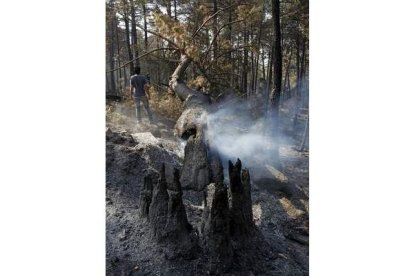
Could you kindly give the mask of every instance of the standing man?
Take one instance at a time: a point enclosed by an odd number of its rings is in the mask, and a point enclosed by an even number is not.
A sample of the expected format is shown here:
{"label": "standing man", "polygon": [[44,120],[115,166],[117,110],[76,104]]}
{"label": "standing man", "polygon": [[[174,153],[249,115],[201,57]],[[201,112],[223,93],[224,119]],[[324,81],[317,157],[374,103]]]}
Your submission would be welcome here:
{"label": "standing man", "polygon": [[152,123],[152,115],[151,111],[149,107],[148,99],[146,94],[145,87],[149,82],[148,77],[143,75],[140,75],[140,67],[136,67],[135,66],[134,71],[135,74],[131,76],[130,83],[130,92],[131,96],[134,100],[136,105],[136,114],[138,122],[142,122],[141,121],[140,102],[142,102],[147,112],[150,123]]}

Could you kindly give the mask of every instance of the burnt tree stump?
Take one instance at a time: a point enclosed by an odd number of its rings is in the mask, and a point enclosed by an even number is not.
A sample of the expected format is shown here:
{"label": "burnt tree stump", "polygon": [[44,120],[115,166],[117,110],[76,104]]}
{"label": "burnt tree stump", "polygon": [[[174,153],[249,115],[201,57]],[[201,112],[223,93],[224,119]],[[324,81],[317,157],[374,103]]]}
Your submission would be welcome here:
{"label": "burnt tree stump", "polygon": [[202,243],[208,256],[208,261],[209,271],[218,271],[223,272],[230,268],[233,257],[233,250],[230,237],[229,212],[227,189],[222,182],[220,183],[212,183],[207,186],[205,196],[203,215],[203,219],[201,227]]}
{"label": "burnt tree stump", "polygon": [[144,184],[141,189],[139,201],[138,205],[139,213],[142,218],[148,218],[150,205],[152,200],[153,186],[153,177],[150,173],[144,177]]}
{"label": "burnt tree stump", "polygon": [[187,142],[185,149],[185,154],[181,176],[180,181],[182,185],[183,189],[190,189],[198,191],[202,191],[210,182],[210,174],[207,150],[207,147],[204,142],[201,135],[191,135]]}
{"label": "burnt tree stump", "polygon": [[251,235],[253,231],[254,225],[252,211],[252,207],[250,187],[250,178],[249,173],[247,169],[241,170],[242,165],[240,160],[238,159],[234,166],[230,160],[229,163],[229,173],[230,183],[231,201],[230,214],[231,218],[230,223],[230,231],[232,236],[241,238],[242,240],[246,237]]}
{"label": "burnt tree stump", "polygon": [[[173,181],[167,182],[165,172],[165,165],[163,164],[161,168],[159,179],[153,190],[148,213],[149,222],[152,230],[151,235],[157,242],[164,244],[164,254],[167,259],[172,259],[180,256],[186,259],[191,259],[195,257],[197,253],[197,241],[192,226],[188,221],[186,211],[182,199],[182,194],[181,185],[179,181],[179,170],[174,168],[174,173]],[[144,179],[144,186],[140,200],[140,209],[145,215],[146,205],[148,203],[152,177],[147,175]]]}
{"label": "burnt tree stump", "polygon": [[184,205],[182,201],[182,192],[180,183],[179,178],[179,170],[174,168],[174,179],[172,183],[167,183],[168,193],[169,193],[168,206],[167,220],[165,229],[166,235],[173,239],[179,239],[186,238],[191,231],[192,227],[187,220],[187,216],[186,211]]}
{"label": "burnt tree stump", "polygon": [[224,171],[220,156],[216,151],[209,150],[209,159],[208,164],[209,162],[210,178],[210,183],[224,183]]}
{"label": "burnt tree stump", "polygon": [[164,229],[167,221],[168,207],[168,202],[169,198],[167,190],[167,184],[165,174],[165,166],[163,163],[160,172],[160,177],[157,184],[154,188],[151,203],[149,209],[149,220],[152,227],[152,235],[155,239],[159,241],[163,238],[165,233]]}

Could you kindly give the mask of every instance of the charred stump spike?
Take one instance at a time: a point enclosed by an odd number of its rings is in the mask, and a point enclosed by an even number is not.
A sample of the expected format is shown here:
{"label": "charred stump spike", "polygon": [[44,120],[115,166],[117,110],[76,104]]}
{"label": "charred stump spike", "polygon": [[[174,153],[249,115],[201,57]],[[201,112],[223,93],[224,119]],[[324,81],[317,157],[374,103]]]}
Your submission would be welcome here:
{"label": "charred stump spike", "polygon": [[207,186],[205,205],[203,212],[203,221],[201,226],[202,242],[209,258],[208,260],[209,270],[218,273],[226,271],[231,266],[233,255],[233,250],[230,239],[229,211],[227,189],[223,183],[212,183]]}
{"label": "charred stump spike", "polygon": [[250,175],[248,170],[247,169],[243,169],[241,175],[241,181],[243,188],[244,196],[244,200],[243,204],[244,210],[245,220],[247,224],[246,226],[249,228],[253,227],[254,224],[253,219],[252,205],[251,196],[251,192]]}
{"label": "charred stump spike", "polygon": [[163,238],[165,233],[164,229],[167,221],[168,208],[168,204],[169,196],[167,190],[167,185],[165,175],[165,166],[163,163],[160,172],[160,177],[157,184],[154,189],[150,207],[149,208],[149,220],[151,224],[152,228],[152,234],[155,239],[159,241]]}
{"label": "charred stump spike", "polygon": [[166,227],[165,227],[167,235],[174,238],[179,239],[185,239],[188,234],[192,229],[192,228],[188,221],[186,211],[184,205],[182,201],[182,196],[181,185],[179,181],[179,170],[174,167],[174,179],[173,183],[168,183],[169,196],[168,205],[168,211]]}
{"label": "charred stump spike", "polygon": [[224,183],[224,179],[223,166],[221,161],[220,156],[217,151],[210,151],[209,161],[210,177],[210,182],[213,183]]}
{"label": "charred stump spike", "polygon": [[153,181],[153,177],[149,174],[144,177],[144,184],[141,191],[140,195],[139,204],[138,203],[139,209],[139,213],[142,218],[147,218],[149,214],[149,210],[152,199],[153,186],[152,181]]}
{"label": "charred stump spike", "polygon": [[250,177],[248,171],[246,169],[241,172],[241,161],[238,159],[235,165],[229,160],[229,171],[230,183],[231,199],[230,216],[231,214],[230,231],[233,237],[240,238],[241,242],[245,236],[251,236],[253,225],[254,227],[253,221],[252,208],[250,188]]}

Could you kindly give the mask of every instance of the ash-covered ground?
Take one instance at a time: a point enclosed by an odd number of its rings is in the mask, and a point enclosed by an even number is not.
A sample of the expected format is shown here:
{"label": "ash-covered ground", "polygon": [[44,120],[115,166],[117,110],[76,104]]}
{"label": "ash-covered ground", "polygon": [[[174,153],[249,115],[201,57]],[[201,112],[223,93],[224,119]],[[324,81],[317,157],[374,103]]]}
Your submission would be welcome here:
{"label": "ash-covered ground", "polygon": [[[159,244],[151,238],[148,220],[140,218],[138,210],[139,197],[146,173],[151,170],[159,171],[163,162],[166,166],[167,180],[172,177],[172,168],[182,168],[184,149],[183,143],[173,135],[174,122],[157,115],[155,122],[151,125],[145,118],[143,124],[137,125],[130,110],[127,119],[120,123],[107,121],[106,144],[106,265],[107,275],[207,275],[211,274],[205,260],[209,257],[201,247],[190,257],[183,258],[166,244]],[[309,231],[308,208],[308,153],[295,150],[299,143],[300,137],[289,139],[280,146],[281,162],[282,167],[279,171],[270,166],[250,168],[251,182],[251,192],[254,222],[257,228],[257,235],[249,242],[249,250],[235,252],[234,265],[224,275],[308,275],[308,237]],[[183,201],[189,222],[196,230],[201,222],[203,210],[202,193],[193,191],[183,191]]]}

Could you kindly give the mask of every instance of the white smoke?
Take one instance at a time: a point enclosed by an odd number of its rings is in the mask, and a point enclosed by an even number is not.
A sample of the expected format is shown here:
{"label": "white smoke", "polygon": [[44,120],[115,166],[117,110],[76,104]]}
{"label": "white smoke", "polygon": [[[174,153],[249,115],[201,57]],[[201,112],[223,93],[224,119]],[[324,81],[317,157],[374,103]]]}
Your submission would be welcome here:
{"label": "white smoke", "polygon": [[238,158],[242,161],[243,167],[248,166],[258,166],[266,164],[276,164],[277,160],[277,142],[275,136],[270,132],[272,121],[265,118],[264,114],[264,110],[257,112],[257,110],[248,103],[240,101],[232,101],[221,104],[216,111],[211,111],[207,116],[207,137],[210,147],[218,152],[222,158],[223,164],[226,168],[228,159],[234,161]]}

